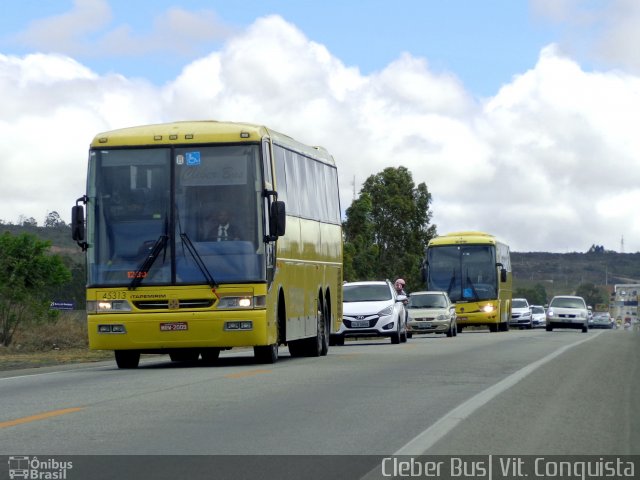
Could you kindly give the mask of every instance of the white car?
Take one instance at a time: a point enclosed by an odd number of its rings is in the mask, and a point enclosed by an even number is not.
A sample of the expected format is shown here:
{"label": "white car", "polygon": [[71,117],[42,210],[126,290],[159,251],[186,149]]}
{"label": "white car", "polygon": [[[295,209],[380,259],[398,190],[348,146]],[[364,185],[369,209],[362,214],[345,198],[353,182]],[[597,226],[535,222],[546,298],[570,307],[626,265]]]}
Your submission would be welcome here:
{"label": "white car", "polygon": [[509,322],[509,327],[532,328],[532,316],[530,306],[528,302],[525,298],[513,298],[511,303],[512,309],[511,318]]}
{"label": "white car", "polygon": [[415,292],[410,294],[407,308],[409,319],[407,323],[407,334],[410,339],[413,334],[432,333],[446,334],[447,337],[457,336],[457,327],[455,305],[453,305],[446,292],[436,291],[423,291],[421,292]]}
{"label": "white car", "polygon": [[390,281],[362,281],[343,283],[343,317],[342,324],[337,334],[331,336],[335,345],[343,345],[345,337],[349,336],[356,337],[366,337],[370,336],[389,337],[394,345],[406,341],[407,337],[406,331],[404,302],[408,298],[404,295],[398,295]]}
{"label": "white car", "polygon": [[531,305],[531,323],[533,328],[545,327],[546,323],[546,313],[544,307],[539,305]]}
{"label": "white car", "polygon": [[581,329],[585,334],[588,330],[588,312],[586,304],[583,298],[578,296],[554,296],[550,303],[547,310],[546,327],[546,331],[551,331],[555,328],[574,328]]}

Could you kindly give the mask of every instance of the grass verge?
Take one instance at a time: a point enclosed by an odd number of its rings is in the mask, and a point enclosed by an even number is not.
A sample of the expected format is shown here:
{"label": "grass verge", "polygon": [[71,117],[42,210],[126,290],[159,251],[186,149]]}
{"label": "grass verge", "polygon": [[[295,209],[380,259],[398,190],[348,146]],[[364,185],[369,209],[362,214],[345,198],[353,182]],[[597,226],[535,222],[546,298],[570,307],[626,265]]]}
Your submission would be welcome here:
{"label": "grass verge", "polygon": [[41,324],[33,324],[21,325],[22,328],[17,331],[12,344],[8,347],[0,347],[0,370],[11,370],[59,365],[73,363],[79,363],[99,361],[113,358],[113,353],[109,351],[97,351],[88,349],[86,322],[86,315],[84,311],[72,311],[70,312],[62,312],[55,321]]}

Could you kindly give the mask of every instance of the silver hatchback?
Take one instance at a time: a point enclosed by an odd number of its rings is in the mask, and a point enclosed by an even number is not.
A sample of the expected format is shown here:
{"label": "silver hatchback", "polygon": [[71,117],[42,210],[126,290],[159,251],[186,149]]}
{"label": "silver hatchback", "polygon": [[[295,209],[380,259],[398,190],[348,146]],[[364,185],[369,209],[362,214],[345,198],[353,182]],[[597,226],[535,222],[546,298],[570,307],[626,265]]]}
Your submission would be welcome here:
{"label": "silver hatchback", "polygon": [[588,311],[586,303],[582,297],[576,296],[554,296],[549,304],[546,316],[546,330],[551,331],[555,328],[568,328],[581,329],[585,334],[588,330]]}

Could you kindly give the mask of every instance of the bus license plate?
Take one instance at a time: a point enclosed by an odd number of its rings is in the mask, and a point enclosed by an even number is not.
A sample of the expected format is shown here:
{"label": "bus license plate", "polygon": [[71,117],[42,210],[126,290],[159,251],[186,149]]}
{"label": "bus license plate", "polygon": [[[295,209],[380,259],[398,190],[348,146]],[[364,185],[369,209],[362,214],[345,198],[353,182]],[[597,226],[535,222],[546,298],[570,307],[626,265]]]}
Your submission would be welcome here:
{"label": "bus license plate", "polygon": [[185,322],[169,322],[165,323],[160,323],[160,330],[163,331],[184,331],[188,330],[188,324]]}
{"label": "bus license plate", "polygon": [[352,321],[352,327],[354,328],[358,328],[369,327],[369,322],[367,321]]}

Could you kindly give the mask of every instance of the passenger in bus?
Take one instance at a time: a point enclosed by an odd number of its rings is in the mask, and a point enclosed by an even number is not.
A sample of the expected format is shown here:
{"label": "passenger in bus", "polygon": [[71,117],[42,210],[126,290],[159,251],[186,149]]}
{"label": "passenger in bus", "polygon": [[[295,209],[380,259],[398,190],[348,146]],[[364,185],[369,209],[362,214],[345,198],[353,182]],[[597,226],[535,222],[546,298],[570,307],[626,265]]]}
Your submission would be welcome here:
{"label": "passenger in bus", "polygon": [[204,226],[204,231],[203,240],[208,241],[218,241],[241,240],[243,237],[241,229],[232,220],[229,210],[225,209],[221,209],[210,215]]}

